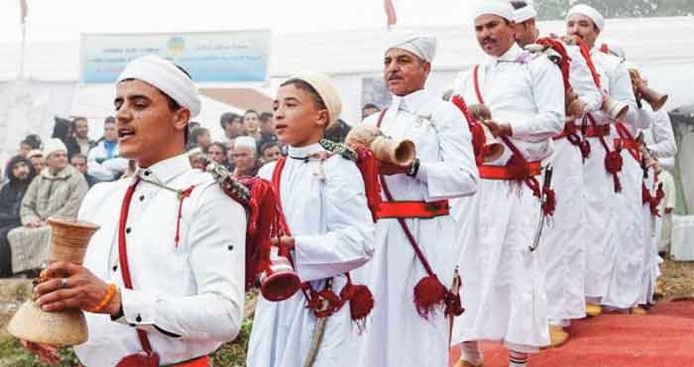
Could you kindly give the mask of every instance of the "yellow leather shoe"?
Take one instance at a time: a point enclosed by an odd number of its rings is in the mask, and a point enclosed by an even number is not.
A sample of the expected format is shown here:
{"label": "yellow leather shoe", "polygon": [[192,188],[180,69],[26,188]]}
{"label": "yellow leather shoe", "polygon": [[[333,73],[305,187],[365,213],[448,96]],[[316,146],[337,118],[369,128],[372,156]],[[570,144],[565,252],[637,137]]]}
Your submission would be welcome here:
{"label": "yellow leather shoe", "polygon": [[647,314],[647,310],[644,308],[640,306],[635,306],[630,308],[630,314],[637,315],[645,315]]}
{"label": "yellow leather shoe", "polygon": [[455,367],[483,367],[483,365],[482,363],[478,364],[475,364],[465,360],[459,360],[452,366]]}
{"label": "yellow leather shoe", "polygon": [[549,329],[550,339],[550,347],[554,348],[562,345],[568,341],[570,335],[559,326],[554,325],[550,325]]}
{"label": "yellow leather shoe", "polygon": [[593,317],[600,315],[602,312],[602,308],[600,305],[592,303],[586,303],[586,307],[585,305],[587,315]]}

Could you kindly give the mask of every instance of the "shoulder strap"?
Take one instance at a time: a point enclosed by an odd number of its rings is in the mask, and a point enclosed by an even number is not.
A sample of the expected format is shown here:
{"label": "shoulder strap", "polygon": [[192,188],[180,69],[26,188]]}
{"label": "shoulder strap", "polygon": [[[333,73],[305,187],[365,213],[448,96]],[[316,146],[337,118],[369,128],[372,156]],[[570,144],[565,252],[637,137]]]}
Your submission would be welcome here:
{"label": "shoulder strap", "polygon": [[380,113],[377,122],[377,127],[380,128],[385,115],[388,110],[388,109],[386,106]]}
{"label": "shoulder strap", "polygon": [[479,84],[479,64],[476,64],[473,69],[473,77],[474,89],[478,100],[480,104],[484,104],[484,100],[482,96]]}
{"label": "shoulder strap", "polygon": [[[134,182],[128,188],[123,199],[120,214],[118,232],[118,239],[119,259],[121,272],[125,288],[129,289],[133,289],[132,281],[128,263],[125,231],[128,217],[130,203],[136,187],[139,182],[139,178],[136,178]],[[153,356],[155,354],[151,346],[147,333],[143,330],[137,329],[138,338],[142,348],[149,356]]]}

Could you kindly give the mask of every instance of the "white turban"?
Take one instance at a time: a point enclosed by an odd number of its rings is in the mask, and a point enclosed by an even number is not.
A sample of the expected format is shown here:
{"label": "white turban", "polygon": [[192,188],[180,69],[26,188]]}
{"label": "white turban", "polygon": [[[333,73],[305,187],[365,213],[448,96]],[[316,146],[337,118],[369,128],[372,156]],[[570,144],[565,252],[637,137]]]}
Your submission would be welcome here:
{"label": "white turban", "polygon": [[583,4],[579,4],[572,7],[567,14],[567,18],[574,14],[578,14],[583,15],[591,19],[600,32],[604,29],[605,23],[603,16],[594,8],[588,5]]}
{"label": "white turban", "polygon": [[412,53],[424,61],[431,63],[436,53],[437,41],[435,37],[426,34],[404,33],[395,32],[391,34],[386,51],[386,53],[390,50],[396,48],[405,50]]}
{"label": "white turban", "polygon": [[514,10],[514,18],[513,20],[517,23],[521,23],[526,21],[537,17],[537,12],[534,6],[532,1],[528,0],[526,2],[526,6]]}
{"label": "white turban", "polygon": [[474,6],[472,13],[473,13],[473,19],[477,19],[479,17],[483,15],[496,15],[506,19],[510,21],[514,21],[514,10],[511,4],[506,0],[479,0]]}
{"label": "white turban", "polygon": [[67,153],[67,149],[65,145],[60,139],[56,138],[51,138],[46,141],[43,148],[44,156],[47,157],[50,155],[59,151],[63,151]]}
{"label": "white turban", "polygon": [[312,87],[317,93],[328,110],[329,118],[329,125],[325,128],[332,126],[338,119],[341,113],[342,106],[340,94],[329,77],[323,73],[315,72],[305,71],[294,75],[289,79],[296,79],[304,81]]}
{"label": "white turban", "polygon": [[118,83],[126,79],[137,79],[145,82],[155,87],[170,97],[180,105],[189,109],[192,118],[199,114],[201,107],[201,102],[199,97],[198,90],[192,79],[170,61],[155,55],[147,55],[130,61],[122,72],[118,78]]}
{"label": "white turban", "polygon": [[247,136],[240,136],[234,139],[234,148],[235,150],[239,148],[247,148],[251,150],[255,155],[255,153],[257,149],[256,146],[256,142],[254,138]]}

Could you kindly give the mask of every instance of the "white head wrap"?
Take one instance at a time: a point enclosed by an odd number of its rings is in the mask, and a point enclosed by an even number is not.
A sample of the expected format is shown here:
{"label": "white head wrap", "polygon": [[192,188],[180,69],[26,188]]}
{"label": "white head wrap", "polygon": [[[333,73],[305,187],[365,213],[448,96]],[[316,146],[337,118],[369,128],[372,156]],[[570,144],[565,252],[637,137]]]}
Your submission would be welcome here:
{"label": "white head wrap", "polygon": [[567,14],[567,18],[574,14],[578,14],[583,15],[591,19],[600,32],[604,29],[605,23],[603,16],[594,8],[588,5],[583,4],[579,4],[572,7]]}
{"label": "white head wrap", "polygon": [[521,23],[526,21],[537,17],[537,12],[531,0],[526,0],[526,6],[514,10],[514,18],[513,20],[517,23]]}
{"label": "white head wrap", "polygon": [[506,0],[479,0],[474,6],[472,11],[473,19],[475,19],[485,14],[490,15],[496,15],[506,19],[510,21],[514,21],[514,10],[510,3]]}
{"label": "white head wrap", "polygon": [[67,153],[67,149],[65,145],[60,139],[56,138],[52,138],[47,140],[44,144],[43,153],[44,151],[44,157],[48,157],[50,155],[59,151],[63,151]]}
{"label": "white head wrap", "polygon": [[239,148],[246,148],[250,149],[255,155],[256,149],[257,151],[256,143],[255,139],[251,137],[247,136],[240,136],[234,139],[234,148],[235,150]]}
{"label": "white head wrap", "polygon": [[147,55],[130,61],[122,72],[118,78],[118,83],[126,79],[137,79],[145,82],[155,87],[173,99],[180,105],[189,109],[192,118],[198,115],[201,109],[201,103],[196,85],[186,74],[170,61],[155,55]]}
{"label": "white head wrap", "polygon": [[435,37],[426,34],[406,33],[400,33],[396,32],[391,35],[387,46],[386,53],[391,49],[397,48],[405,50],[414,54],[421,59],[427,62],[431,63],[436,53],[437,41]]}
{"label": "white head wrap", "polygon": [[339,92],[329,77],[323,73],[315,72],[305,71],[294,75],[289,79],[296,79],[304,81],[312,87],[317,93],[327,108],[329,116],[329,125],[325,128],[332,126],[340,116],[342,107],[341,98]]}

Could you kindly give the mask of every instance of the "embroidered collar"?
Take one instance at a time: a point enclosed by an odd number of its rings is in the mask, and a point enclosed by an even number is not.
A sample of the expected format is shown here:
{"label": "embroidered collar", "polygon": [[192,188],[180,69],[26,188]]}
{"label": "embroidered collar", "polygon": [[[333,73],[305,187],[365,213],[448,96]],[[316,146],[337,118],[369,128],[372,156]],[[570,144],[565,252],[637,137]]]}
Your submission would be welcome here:
{"label": "embroidered collar", "polygon": [[288,157],[292,159],[299,160],[303,160],[305,163],[313,159],[317,160],[321,159],[321,156],[325,153],[325,149],[321,145],[320,143],[316,143],[303,147],[296,147],[288,146]]}

